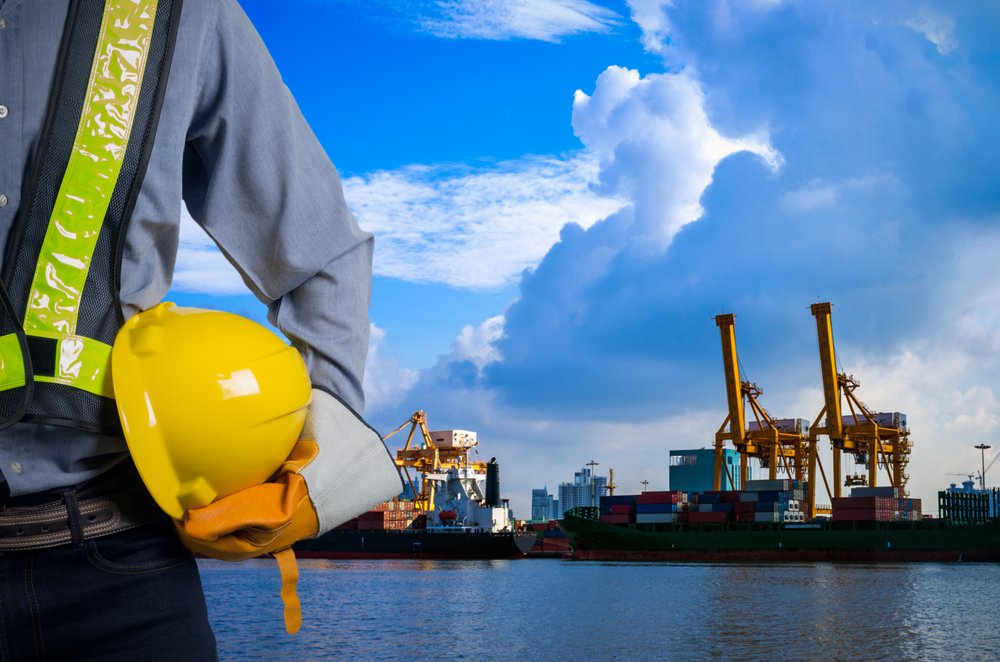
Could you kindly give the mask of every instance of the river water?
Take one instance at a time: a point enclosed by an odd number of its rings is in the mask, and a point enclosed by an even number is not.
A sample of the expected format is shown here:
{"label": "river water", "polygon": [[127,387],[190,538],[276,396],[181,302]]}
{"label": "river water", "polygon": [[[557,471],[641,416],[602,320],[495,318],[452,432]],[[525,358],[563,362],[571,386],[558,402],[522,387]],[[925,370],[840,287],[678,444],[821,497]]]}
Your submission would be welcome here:
{"label": "river water", "polygon": [[951,564],[851,565],[816,564],[766,565],[612,563],[525,559],[510,561],[300,561],[299,592],[303,607],[303,629],[295,636],[284,634],[277,567],[264,559],[237,564],[199,561],[211,618],[222,660],[712,660],[1000,660],[1000,565]]}

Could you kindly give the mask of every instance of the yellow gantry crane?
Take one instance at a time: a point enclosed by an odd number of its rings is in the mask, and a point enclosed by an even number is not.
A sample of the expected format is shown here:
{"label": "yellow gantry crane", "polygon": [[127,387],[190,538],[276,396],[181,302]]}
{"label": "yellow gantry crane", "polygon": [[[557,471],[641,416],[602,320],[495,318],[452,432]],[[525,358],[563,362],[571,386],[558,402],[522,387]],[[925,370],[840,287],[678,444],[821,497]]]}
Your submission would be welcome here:
{"label": "yellow gantry crane", "polygon": [[[798,419],[776,421],[760,404],[757,399],[763,391],[754,383],[741,379],[735,337],[735,316],[731,314],[716,315],[716,323],[720,330],[728,407],[728,415],[716,434],[713,485],[715,490],[721,489],[723,471],[727,471],[723,451],[727,440],[732,442],[740,457],[739,480],[735,481],[733,475],[728,475],[730,485],[743,485],[748,474],[748,458],[755,457],[768,469],[770,479],[778,478],[779,467],[787,477],[808,481],[808,439],[804,426],[797,424]],[[748,402],[755,420],[747,426],[745,406]]]}
{"label": "yellow gantry crane", "polygon": [[[890,486],[905,488],[909,477],[905,472],[911,449],[905,416],[897,413],[873,413],[854,395],[859,384],[852,376],[837,371],[831,319],[832,306],[829,302],[812,304],[811,311],[816,320],[822,380],[825,404],[809,431],[809,474],[814,476],[818,465],[829,497],[841,497],[841,461],[843,453],[852,454],[859,463],[868,465],[868,478],[849,477],[848,484],[866,483],[873,487],[877,485],[879,467],[884,467]],[[817,437],[824,434],[830,439],[833,451],[833,474],[834,484],[832,493],[818,454]],[[816,481],[809,481],[807,518],[815,513]],[[846,401],[849,413],[845,415],[842,408],[842,399]]]}
{"label": "yellow gantry crane", "polygon": [[[426,412],[417,410],[411,417],[385,436],[384,441],[410,424],[408,436],[404,447],[396,452],[395,464],[402,468],[414,498],[415,509],[425,511],[434,510],[434,481],[424,479],[422,474],[447,472],[451,467],[462,468],[469,468],[486,473],[486,462],[469,460],[470,447],[441,447],[435,444],[426,423]],[[419,492],[416,488],[410,469],[421,474]],[[421,439],[413,447],[414,437],[419,429]]]}

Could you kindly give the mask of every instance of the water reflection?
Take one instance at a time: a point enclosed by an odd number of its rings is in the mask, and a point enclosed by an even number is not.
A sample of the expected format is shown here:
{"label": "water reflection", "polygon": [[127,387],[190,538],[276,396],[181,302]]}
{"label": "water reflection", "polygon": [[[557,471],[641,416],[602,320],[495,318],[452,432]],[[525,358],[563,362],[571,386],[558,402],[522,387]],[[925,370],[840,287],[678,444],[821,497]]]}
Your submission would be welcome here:
{"label": "water reflection", "polygon": [[998,646],[995,611],[983,608],[1000,600],[1000,567],[991,565],[925,565],[871,566],[819,564],[771,565],[639,564],[531,560],[509,561],[412,561],[303,561],[300,586],[304,615],[303,631],[295,638],[283,634],[277,570],[266,562],[239,565],[204,562],[201,569],[223,659],[254,659],[517,660],[659,660],[744,659],[837,660],[992,659]]}

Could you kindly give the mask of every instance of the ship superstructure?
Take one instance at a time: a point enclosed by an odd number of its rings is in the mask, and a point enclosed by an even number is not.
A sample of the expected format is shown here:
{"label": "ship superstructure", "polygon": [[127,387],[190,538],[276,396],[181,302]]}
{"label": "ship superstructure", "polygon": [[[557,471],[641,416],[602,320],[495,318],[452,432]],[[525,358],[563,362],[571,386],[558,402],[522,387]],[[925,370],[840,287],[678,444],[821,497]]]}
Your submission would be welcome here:
{"label": "ship superstructure", "polygon": [[522,557],[535,541],[535,534],[518,530],[506,500],[500,498],[499,466],[495,459],[485,462],[472,458],[478,447],[476,432],[458,429],[431,431],[427,429],[425,412],[417,411],[407,421],[385,436],[386,439],[409,426],[406,444],[396,453],[396,463],[404,475],[408,493],[359,516],[314,539],[300,541],[295,547],[296,553],[304,558],[378,559],[420,558],[449,559],[504,559]]}
{"label": "ship superstructure", "polygon": [[472,459],[471,455],[478,445],[476,432],[456,429],[433,431],[427,429],[425,412],[419,410],[405,423],[389,434],[386,438],[410,425],[406,445],[396,453],[396,463],[403,471],[414,501],[415,510],[425,513],[427,530],[452,530],[499,532],[512,531],[514,522],[509,507],[500,497],[499,482],[499,466],[494,457],[488,462]]}

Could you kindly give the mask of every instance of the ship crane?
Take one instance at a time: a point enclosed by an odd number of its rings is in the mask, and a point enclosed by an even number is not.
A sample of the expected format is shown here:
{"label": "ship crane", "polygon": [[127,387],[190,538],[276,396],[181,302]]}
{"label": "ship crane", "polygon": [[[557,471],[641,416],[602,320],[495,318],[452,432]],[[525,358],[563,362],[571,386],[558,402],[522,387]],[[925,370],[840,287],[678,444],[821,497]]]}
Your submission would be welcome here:
{"label": "ship crane", "polygon": [[[716,434],[713,485],[715,490],[721,489],[723,471],[727,472],[730,485],[743,485],[748,475],[748,458],[754,457],[768,470],[770,479],[777,478],[779,469],[789,477],[805,482],[808,478],[807,467],[808,449],[805,422],[798,419],[775,420],[757,400],[763,391],[754,383],[741,379],[734,330],[735,318],[734,314],[720,314],[715,319],[720,332],[729,414]],[[732,442],[740,456],[739,481],[735,481],[724,463],[724,447],[727,440]],[[746,407],[748,403],[755,420],[747,424]]]}
{"label": "ship crane", "polygon": [[[402,469],[414,498],[414,506],[416,510],[429,511],[434,509],[436,480],[430,478],[439,478],[451,469],[471,469],[476,472],[485,473],[488,465],[481,461],[473,461],[468,457],[472,446],[441,446],[436,444],[426,424],[426,413],[418,410],[406,421],[384,436],[385,440],[410,425],[406,442],[403,448],[396,452],[395,464]],[[416,488],[410,469],[421,475],[419,492]],[[419,430],[419,439],[413,444]]]}
{"label": "ship crane", "polygon": [[[812,304],[811,311],[816,320],[824,399],[824,406],[809,431],[809,476],[816,476],[817,464],[828,495],[834,498],[841,496],[841,457],[843,453],[852,454],[859,463],[868,465],[867,485],[877,487],[878,468],[884,468],[890,485],[905,489],[909,476],[904,472],[908,464],[911,445],[904,415],[896,413],[874,413],[854,394],[860,383],[851,375],[838,371],[831,322],[832,305],[828,302]],[[829,437],[833,451],[833,489],[832,493],[818,455],[817,438],[822,435]],[[807,518],[815,514],[816,481],[812,480],[808,483]],[[846,401],[849,414],[843,414],[842,401]]]}

